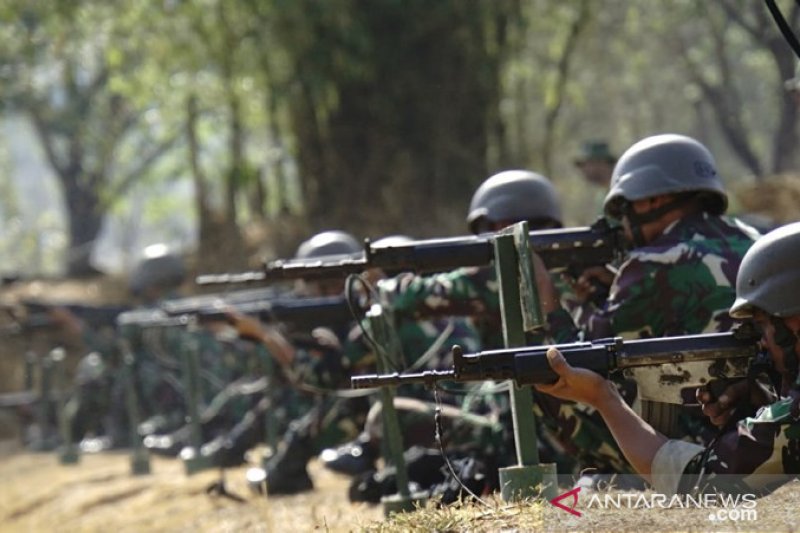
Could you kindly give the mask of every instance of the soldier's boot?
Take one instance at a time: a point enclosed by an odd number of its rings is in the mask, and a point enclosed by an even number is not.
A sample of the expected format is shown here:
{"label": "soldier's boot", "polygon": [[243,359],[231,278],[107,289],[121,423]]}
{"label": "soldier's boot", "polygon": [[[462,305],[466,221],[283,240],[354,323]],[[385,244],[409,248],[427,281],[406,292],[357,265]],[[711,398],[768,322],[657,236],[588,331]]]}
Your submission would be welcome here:
{"label": "soldier's boot", "polygon": [[180,451],[187,445],[190,435],[190,425],[185,425],[175,431],[167,434],[160,434],[156,433],[148,434],[144,437],[143,442],[144,446],[152,453],[160,456],[177,457]]}
{"label": "soldier's boot", "polygon": [[380,452],[380,445],[365,435],[360,435],[357,439],[336,448],[330,448],[326,449],[320,454],[320,458],[324,466],[333,471],[351,476],[355,476],[374,469],[376,461]]}
{"label": "soldier's boot", "polygon": [[309,461],[316,453],[312,436],[309,431],[309,424],[304,420],[293,422],[274,456],[270,458],[266,465],[265,477],[266,491],[268,495],[287,495],[313,490],[313,483],[307,472],[307,465]]}
{"label": "soldier's boot", "polygon": [[262,442],[264,433],[264,417],[260,410],[255,409],[246,413],[242,420],[237,423],[232,430],[213,439],[201,447],[200,454],[212,464],[223,468],[237,466],[245,463],[245,452]]}

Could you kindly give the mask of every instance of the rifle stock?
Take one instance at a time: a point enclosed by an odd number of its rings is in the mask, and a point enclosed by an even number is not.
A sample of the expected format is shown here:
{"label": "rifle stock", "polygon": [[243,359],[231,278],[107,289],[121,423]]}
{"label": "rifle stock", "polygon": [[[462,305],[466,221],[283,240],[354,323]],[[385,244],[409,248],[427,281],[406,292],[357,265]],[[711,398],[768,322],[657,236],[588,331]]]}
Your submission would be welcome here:
{"label": "rifle stock", "polygon": [[[415,241],[385,246],[374,246],[367,241],[364,252],[351,255],[340,255],[300,260],[294,259],[273,261],[266,263],[263,271],[232,274],[202,275],[197,278],[197,283],[202,285],[240,283],[254,281],[268,282],[295,279],[314,279],[343,277],[372,268],[380,268],[388,271],[441,272],[460,267],[489,266],[494,259],[493,234]],[[532,249],[540,255],[550,270],[569,269],[578,272],[584,267],[602,265],[609,263],[620,257],[625,249],[624,239],[620,228],[611,227],[603,218],[591,226],[585,227],[530,231],[530,242]]]}
{"label": "rifle stock", "polygon": [[[570,365],[591,370],[605,377],[618,373],[637,382],[641,399],[680,404],[685,403],[682,393],[684,389],[694,389],[713,380],[744,377],[751,361],[760,354],[759,333],[748,323],[730,332],[626,341],[620,338],[603,339],[590,342],[556,345]],[[514,380],[518,386],[555,383],[557,376],[550,367],[546,355],[549,346],[537,346],[487,351],[464,355],[459,345],[452,349],[454,364],[451,370],[435,370],[409,374],[398,373],[355,376],[351,378],[351,386],[357,389],[400,385],[408,383],[421,383],[431,386],[440,381],[465,382],[491,380]]]}

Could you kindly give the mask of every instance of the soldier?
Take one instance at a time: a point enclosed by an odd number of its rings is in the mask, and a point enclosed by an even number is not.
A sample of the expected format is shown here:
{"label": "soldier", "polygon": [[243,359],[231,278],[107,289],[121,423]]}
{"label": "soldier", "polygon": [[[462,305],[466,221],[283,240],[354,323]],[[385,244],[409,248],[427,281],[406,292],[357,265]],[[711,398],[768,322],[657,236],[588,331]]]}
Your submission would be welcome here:
{"label": "soldier", "polygon": [[[763,343],[781,379],[775,385],[780,397],[771,401],[758,390],[729,388],[727,402],[710,398],[705,391],[698,391],[698,398],[704,401],[704,410],[716,424],[727,428],[708,446],[669,439],[655,430],[637,415],[618,394],[616,387],[592,371],[571,367],[557,350],[551,349],[546,356],[560,379],[553,385],[537,387],[541,392],[591,405],[601,413],[628,459],[640,474],[651,481],[657,491],[667,494],[690,492],[697,487],[723,491],[761,493],[800,475],[800,391],[798,380],[798,354],[800,350],[800,259],[800,223],[794,223],[775,230],[758,240],[743,258],[736,282],[736,300],[729,313],[735,319],[752,319],[761,329]],[[755,401],[763,405],[755,416],[741,419],[731,428],[727,423],[745,403]]]}
{"label": "soldier", "polygon": [[603,140],[591,140],[583,143],[580,155],[574,160],[574,164],[581,172],[586,182],[592,185],[603,189],[607,188],[611,180],[613,169],[617,159],[612,153],[607,142]]}
{"label": "soldier", "polygon": [[[406,317],[393,323],[404,367],[440,369],[452,366],[451,348],[454,344],[479,349],[479,334],[464,317],[437,317],[425,320],[413,320]],[[380,403],[375,403],[369,411],[364,429],[356,440],[338,447],[323,450],[321,457],[324,466],[334,471],[349,475],[357,475],[373,468],[380,452],[383,434]],[[404,448],[409,448],[414,445],[431,446],[434,429],[431,425],[435,406],[430,402],[433,398],[430,392],[422,387],[408,387],[398,391],[395,403],[403,430]],[[377,371],[377,353],[363,333],[371,331],[368,321],[363,321],[362,328],[353,328],[344,349],[350,374],[359,374]],[[410,242],[412,238],[404,236],[390,236],[373,242],[373,247],[390,246]],[[372,281],[384,280],[387,276],[377,268],[364,274]],[[448,413],[460,414],[459,409],[451,409]],[[439,347],[431,353],[431,346]],[[420,361],[424,354],[427,360]],[[448,397],[450,403],[456,399]],[[467,433],[471,429],[463,428]]]}
{"label": "soldier", "polygon": [[[584,298],[593,290],[590,281],[598,279],[611,286],[609,296],[602,306],[587,301],[578,319],[581,334],[591,339],[618,336],[626,338],[657,337],[729,330],[732,324],[727,312],[734,299],[734,282],[741,259],[758,234],[749,226],[722,216],[727,206],[727,196],[712,156],[700,142],[682,135],[665,134],[649,137],[636,143],[623,154],[615,168],[609,192],[605,200],[605,216],[621,222],[633,247],[617,270],[594,269],[585,273],[578,281],[576,293]],[[547,275],[537,275],[540,298],[553,331],[562,339],[579,338],[579,331],[573,324],[571,332],[562,329],[570,317],[558,304],[558,294]],[[692,434],[703,430],[685,417],[679,407],[652,402],[642,402],[643,416],[670,436],[688,432],[678,426],[689,422]],[[624,392],[630,402],[634,399],[633,391],[627,386]]]}
{"label": "soldier", "polygon": [[[174,328],[142,328],[135,325],[127,325],[120,328],[118,333],[134,355],[134,374],[140,409],[144,420],[139,428],[140,433],[146,435],[175,430],[183,424],[186,414],[186,407],[181,379],[181,350],[184,344],[185,332]],[[153,307],[167,297],[174,296],[185,280],[186,270],[183,259],[162,243],[145,248],[142,259],[131,273],[128,284],[130,293],[142,308]],[[111,399],[116,421],[126,420],[125,411],[125,384],[116,379]],[[129,433],[118,428],[114,433],[117,438],[122,438]]]}
{"label": "soldier", "polygon": [[[377,284],[392,308],[396,319],[409,316],[417,319],[430,316],[463,315],[471,316],[481,335],[483,350],[503,347],[499,294],[494,269],[490,268],[461,268],[451,272],[426,277],[404,274]],[[560,204],[555,189],[547,178],[531,171],[513,170],[495,174],[482,183],[473,195],[467,218],[468,227],[475,234],[497,231],[519,221],[527,220],[532,230],[562,228]],[[536,399],[535,412],[537,419],[547,425],[541,431],[549,443],[548,460],[559,462],[559,471],[575,470],[574,458],[580,464],[589,464],[616,472],[625,471],[627,467],[610,434],[596,415],[582,411],[582,407],[560,403],[545,396]],[[552,332],[568,331],[565,335],[572,335],[572,318],[565,311],[565,316],[557,315],[550,317]],[[573,297],[562,291],[565,302]],[[539,272],[549,276],[543,267]],[[542,337],[530,342],[543,342]],[[557,342],[568,339],[556,337]],[[497,398],[502,403],[506,398]]]}
{"label": "soldier", "polygon": [[[469,267],[430,276],[418,276],[408,273],[380,282],[378,287],[384,297],[391,306],[396,318],[409,317],[416,319],[431,316],[471,316],[481,335],[483,349],[498,348],[503,346],[499,296],[494,269],[490,267],[485,268]],[[475,234],[497,231],[514,223],[527,220],[532,230],[562,228],[560,204],[555,189],[547,178],[533,172],[521,170],[510,170],[493,175],[483,182],[475,192],[470,204],[467,221],[470,231]]]}
{"label": "soldier", "polygon": [[[309,337],[288,337],[275,328],[262,324],[258,320],[231,312],[231,318],[240,336],[252,339],[264,345],[278,363],[286,380],[282,391],[263,401],[230,432],[205,449],[207,453],[227,456],[225,462],[241,462],[245,451],[262,440],[264,434],[262,413],[267,409],[273,409],[273,415],[290,422],[273,457],[269,459],[266,469],[251,469],[247,478],[255,484],[266,483],[267,494],[290,494],[310,490],[314,487],[306,468],[307,462],[323,448],[355,437],[369,407],[364,400],[340,400],[331,395],[309,392],[313,387],[329,390],[349,387],[349,379],[342,347],[346,340],[348,331],[332,331],[327,328],[315,328]],[[354,237],[342,231],[327,231],[313,236],[298,247],[295,257],[301,259],[355,254],[363,248]],[[339,295],[343,293],[343,280],[302,281],[297,286],[298,292],[315,296]]]}

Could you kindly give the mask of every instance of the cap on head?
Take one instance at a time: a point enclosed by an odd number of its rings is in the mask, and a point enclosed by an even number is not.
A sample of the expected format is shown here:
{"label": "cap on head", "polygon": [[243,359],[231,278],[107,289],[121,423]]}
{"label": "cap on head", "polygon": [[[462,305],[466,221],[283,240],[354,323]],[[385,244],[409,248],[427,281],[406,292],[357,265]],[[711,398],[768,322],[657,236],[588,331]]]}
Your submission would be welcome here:
{"label": "cap on head", "polygon": [[129,278],[129,290],[137,295],[149,287],[156,287],[168,289],[178,287],[185,280],[186,270],[183,259],[178,255],[172,252],[166,244],[155,244],[145,248],[142,259],[134,269]]}
{"label": "cap on head", "polygon": [[348,233],[336,230],[332,230],[319,233],[300,244],[295,255],[296,259],[305,259],[333,255],[344,255],[356,253],[362,251],[363,247],[353,236]]}
{"label": "cap on head", "polygon": [[757,240],[744,256],[737,275],[736,290],[737,297],[729,312],[735,318],[746,318],[752,316],[754,308],[760,309],[771,315],[779,317],[787,317],[800,314],[800,237],[800,222],[783,226],[774,230]]}
{"label": "cap on head", "polygon": [[589,160],[605,161],[613,165],[617,160],[616,156],[612,154],[608,142],[601,140],[590,140],[584,142],[581,146],[581,150],[579,154],[574,160],[574,164],[579,167]]}
{"label": "cap on head", "polygon": [[631,146],[620,158],[614,169],[609,190],[604,203],[605,215],[615,218],[621,218],[622,206],[626,201],[630,202],[667,194],[691,192],[705,192],[704,209],[713,214],[723,214],[727,208],[727,195],[718,172],[715,160],[706,147],[696,140],[687,136],[674,134],[662,134],[645,138]]}
{"label": "cap on head", "polygon": [[486,220],[490,222],[534,220],[548,221],[557,226],[562,226],[562,218],[560,204],[555,190],[551,182],[545,176],[525,170],[509,170],[491,176],[481,184],[472,197],[467,218],[468,226],[473,233],[478,233],[481,222]]}

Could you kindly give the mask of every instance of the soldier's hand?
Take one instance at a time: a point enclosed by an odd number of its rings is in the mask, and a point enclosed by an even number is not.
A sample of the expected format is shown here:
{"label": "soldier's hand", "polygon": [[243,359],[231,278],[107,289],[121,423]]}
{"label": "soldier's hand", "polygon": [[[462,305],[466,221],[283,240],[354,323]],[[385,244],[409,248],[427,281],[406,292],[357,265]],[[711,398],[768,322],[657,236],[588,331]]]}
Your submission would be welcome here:
{"label": "soldier's hand", "polygon": [[605,378],[590,370],[572,367],[555,347],[551,347],[547,353],[548,362],[553,370],[559,377],[558,381],[551,385],[534,385],[537,390],[561,399],[574,401],[586,404],[597,408],[617,391]]}
{"label": "soldier's hand", "polygon": [[[702,409],[703,414],[708,417],[711,423],[718,427],[724,427],[738,413],[740,417],[747,416],[755,408],[772,403],[776,399],[767,389],[760,386],[756,383],[751,383],[746,378],[726,387],[717,397],[705,386],[697,389],[696,398]],[[744,412],[739,414],[739,410]]]}
{"label": "soldier's hand", "polygon": [[231,308],[226,311],[230,323],[237,331],[240,337],[252,340],[260,341],[264,333],[264,329],[260,321],[256,318],[237,312]]}
{"label": "soldier's hand", "polygon": [[614,275],[607,267],[598,266],[588,268],[576,279],[572,280],[571,285],[577,299],[582,303],[592,299],[595,293],[602,287],[610,287],[614,279]]}

